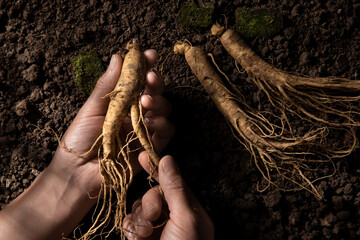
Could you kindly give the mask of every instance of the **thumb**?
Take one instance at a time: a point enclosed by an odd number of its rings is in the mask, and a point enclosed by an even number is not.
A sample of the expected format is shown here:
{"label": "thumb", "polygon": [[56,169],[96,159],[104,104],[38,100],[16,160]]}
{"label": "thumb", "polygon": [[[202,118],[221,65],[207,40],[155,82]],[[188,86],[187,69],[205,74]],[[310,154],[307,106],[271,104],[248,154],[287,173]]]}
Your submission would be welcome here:
{"label": "thumb", "polygon": [[97,98],[101,98],[105,95],[113,90],[120,76],[122,65],[123,60],[119,55],[115,54],[111,57],[111,59],[109,65],[105,73],[99,78],[95,87],[92,93],[91,92],[91,97]]}
{"label": "thumb", "polygon": [[189,203],[189,190],[184,181],[181,175],[178,167],[172,156],[166,156],[161,159],[159,166],[159,182],[166,199],[170,212],[177,212],[181,211],[182,212],[187,210],[190,208]]}
{"label": "thumb", "polygon": [[109,102],[109,98],[104,98],[105,95],[111,92],[114,88],[120,76],[122,65],[123,59],[119,55],[115,54],[112,57],[109,65],[105,73],[101,76],[96,85],[93,91],[84,105],[81,109],[78,115],[83,117],[94,116],[100,116],[106,114],[107,108]]}

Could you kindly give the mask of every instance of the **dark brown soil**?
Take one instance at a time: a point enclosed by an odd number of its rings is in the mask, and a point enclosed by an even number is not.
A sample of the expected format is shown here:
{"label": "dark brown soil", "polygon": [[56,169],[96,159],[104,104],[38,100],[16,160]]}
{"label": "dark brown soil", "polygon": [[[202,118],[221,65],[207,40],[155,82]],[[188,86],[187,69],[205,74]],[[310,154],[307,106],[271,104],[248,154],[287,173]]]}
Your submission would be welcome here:
{"label": "dark brown soil", "polygon": [[[0,165],[1,176],[0,203],[2,207],[20,194],[49,163],[57,146],[55,137],[35,130],[37,125],[41,128],[50,127],[63,134],[86,99],[74,85],[71,58],[89,46],[100,55],[104,64],[108,64],[111,55],[124,48],[126,43],[134,37],[140,38],[144,48],[155,48],[159,53],[161,64],[177,40],[187,39],[192,43],[215,55],[219,65],[250,99],[258,99],[261,95],[245,74],[238,73],[232,60],[218,42],[209,33],[209,28],[190,33],[180,27],[179,20],[181,1],[168,0],[120,1],[89,0],[86,4],[75,1],[10,1],[0,0]],[[248,154],[232,135],[228,125],[199,85],[183,58],[172,54],[164,64],[165,94],[175,107],[171,119],[178,131],[165,153],[175,156],[190,187],[195,193],[214,221],[217,239],[354,239],[360,237],[360,172],[359,151],[345,159],[335,161],[337,174],[316,184],[324,199],[320,201],[307,192],[280,192],[273,187],[262,193],[256,190],[257,183],[262,181]],[[360,78],[360,3],[356,0],[319,1],[271,0],[242,0],[234,1],[212,0],[215,4],[214,21],[224,22],[225,15],[228,27],[235,27],[235,8],[241,6],[265,8],[277,13],[283,17],[283,29],[276,35],[267,39],[248,39],[249,44],[267,61],[284,70],[314,76],[336,75],[353,79]],[[131,193],[132,198],[136,198],[147,184],[144,174],[138,176]]]}

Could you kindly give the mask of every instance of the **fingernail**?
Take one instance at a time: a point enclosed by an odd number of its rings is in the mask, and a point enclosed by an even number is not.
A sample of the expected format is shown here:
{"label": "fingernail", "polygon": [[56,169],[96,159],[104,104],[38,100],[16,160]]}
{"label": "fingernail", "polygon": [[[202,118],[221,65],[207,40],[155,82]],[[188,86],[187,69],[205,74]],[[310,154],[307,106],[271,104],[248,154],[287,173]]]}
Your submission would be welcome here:
{"label": "fingernail", "polygon": [[146,124],[151,124],[153,121],[153,119],[149,117],[145,117],[144,120]]}
{"label": "fingernail", "polygon": [[138,219],[136,224],[135,225],[135,229],[136,235],[144,237],[147,237],[151,235],[153,231],[153,227],[151,223],[152,222],[142,219]]}
{"label": "fingernail", "polygon": [[152,102],[153,100],[153,99],[151,95],[146,95]]}
{"label": "fingernail", "polygon": [[134,238],[135,228],[134,224],[127,218],[124,221],[123,226],[125,234],[128,239],[132,239]]}
{"label": "fingernail", "polygon": [[151,103],[152,101],[153,103],[153,99],[151,95],[142,95],[141,98],[141,104],[144,106],[149,105],[145,103],[147,103],[147,99],[149,99]]}
{"label": "fingernail", "polygon": [[169,173],[171,171],[177,171],[178,169],[178,167],[173,158],[169,156],[167,156],[167,158],[166,156],[164,160],[163,158],[163,164],[162,164],[164,172],[167,173]]}
{"label": "fingernail", "polygon": [[117,59],[115,56],[116,55],[112,55],[109,66],[108,65],[108,70],[113,70],[114,69],[116,65]]}

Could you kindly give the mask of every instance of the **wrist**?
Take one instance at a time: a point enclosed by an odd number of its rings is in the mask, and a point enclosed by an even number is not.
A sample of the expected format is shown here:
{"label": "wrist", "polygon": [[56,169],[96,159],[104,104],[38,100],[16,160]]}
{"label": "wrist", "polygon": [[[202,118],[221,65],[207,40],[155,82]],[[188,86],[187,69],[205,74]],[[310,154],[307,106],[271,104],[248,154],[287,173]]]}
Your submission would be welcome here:
{"label": "wrist", "polygon": [[61,239],[72,231],[85,215],[95,202],[95,200],[91,199],[76,187],[72,186],[70,176],[66,177],[60,175],[52,165],[38,176],[31,186],[0,213],[0,224],[2,229],[0,232],[5,235],[0,239]]}
{"label": "wrist", "polygon": [[93,195],[91,198],[89,191],[79,183],[75,170],[73,173],[66,173],[62,172],[50,165],[43,173],[42,179],[39,179],[39,185],[43,186],[49,193],[42,191],[45,195],[44,197],[48,196],[49,204],[56,206],[53,213],[62,218],[70,217],[70,216],[79,214],[80,212],[84,212],[84,216],[90,208],[96,203],[96,199]]}

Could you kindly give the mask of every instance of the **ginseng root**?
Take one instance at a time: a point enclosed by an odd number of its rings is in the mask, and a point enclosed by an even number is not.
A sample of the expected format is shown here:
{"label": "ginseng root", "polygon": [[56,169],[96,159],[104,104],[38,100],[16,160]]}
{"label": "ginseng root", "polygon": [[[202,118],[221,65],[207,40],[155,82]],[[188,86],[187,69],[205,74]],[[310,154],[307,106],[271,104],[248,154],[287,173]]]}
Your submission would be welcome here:
{"label": "ginseng root", "polygon": [[274,67],[260,58],[245,42],[237,33],[230,29],[226,30],[221,26],[216,24],[211,27],[212,35],[219,37],[222,44],[228,52],[244,69],[257,86],[264,91],[273,106],[277,107],[281,107],[285,106],[286,110],[305,117],[311,121],[316,121],[330,126],[341,127],[347,126],[351,127],[356,126],[360,126],[359,116],[360,80],[353,80],[337,77],[306,77],[290,74]]}
{"label": "ginseng root", "polygon": [[[145,84],[146,61],[138,43],[134,41],[128,44],[127,49],[129,50],[124,59],[121,74],[114,90],[105,96],[110,98],[110,102],[103,125],[103,130],[101,135],[102,141],[102,145],[99,149],[99,167],[102,178],[101,195],[103,199],[103,204],[96,213],[97,215],[92,226],[86,234],[82,236],[82,239],[89,239],[100,229],[109,225],[110,219],[114,213],[114,225],[108,233],[115,231],[121,231],[121,239],[125,239],[122,227],[122,221],[126,214],[126,194],[133,177],[133,172],[130,160],[130,148],[129,144],[137,138],[148,154],[152,173],[155,171],[160,159],[152,146],[148,132],[144,123],[139,98]],[[120,137],[122,125],[125,117],[130,113],[133,130],[126,138],[124,142]],[[116,202],[113,204],[113,195],[116,195]]]}
{"label": "ginseng root", "polygon": [[[327,133],[327,128],[316,128],[307,132],[301,136],[293,136],[285,131],[284,127],[272,123],[268,120],[259,112],[249,107],[238,95],[231,92],[222,81],[220,77],[214,69],[206,54],[199,47],[193,47],[186,43],[179,42],[174,45],[174,53],[185,55],[185,58],[193,73],[198,79],[218,108],[232,127],[234,135],[239,141],[243,142],[245,147],[250,151],[257,167],[268,182],[283,190],[305,189],[311,192],[318,198],[322,197],[313,184],[316,179],[312,179],[304,172],[311,171],[320,165],[332,164],[331,158],[346,156],[353,150],[354,144],[345,149],[328,146],[323,141]],[[281,180],[277,182],[273,181],[274,175],[279,176]]]}

